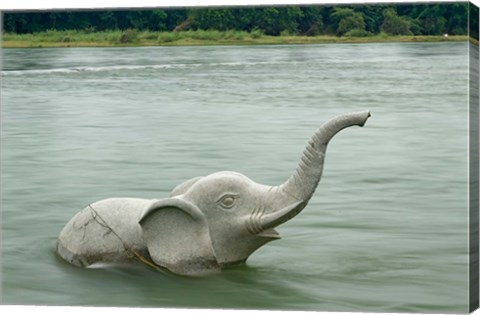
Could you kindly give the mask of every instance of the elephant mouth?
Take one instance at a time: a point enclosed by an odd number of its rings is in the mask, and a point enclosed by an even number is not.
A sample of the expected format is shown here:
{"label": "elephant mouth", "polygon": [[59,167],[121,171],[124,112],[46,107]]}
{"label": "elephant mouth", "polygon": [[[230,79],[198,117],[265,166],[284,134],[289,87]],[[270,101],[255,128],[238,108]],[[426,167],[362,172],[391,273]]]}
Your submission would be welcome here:
{"label": "elephant mouth", "polygon": [[258,236],[271,239],[280,239],[281,237],[280,235],[275,229],[271,228],[269,229],[267,229],[257,234],[257,236]]}
{"label": "elephant mouth", "polygon": [[263,207],[258,208],[253,211],[246,223],[248,230],[251,234],[270,239],[280,239],[281,237],[277,231],[274,228],[290,219],[300,212],[305,205],[305,201],[298,201],[280,210],[271,213],[265,214],[265,208]]}

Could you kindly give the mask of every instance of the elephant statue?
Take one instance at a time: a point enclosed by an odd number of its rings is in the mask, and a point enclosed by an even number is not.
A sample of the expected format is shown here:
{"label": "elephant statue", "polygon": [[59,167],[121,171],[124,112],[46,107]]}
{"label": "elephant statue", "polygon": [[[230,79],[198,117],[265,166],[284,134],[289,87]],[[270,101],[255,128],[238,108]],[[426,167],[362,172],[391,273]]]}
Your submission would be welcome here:
{"label": "elephant statue", "polygon": [[99,263],[124,263],[139,259],[162,270],[166,269],[179,275],[199,275],[220,270],[225,267],[244,262],[256,250],[265,244],[280,237],[274,228],[296,216],[307,204],[316,189],[322,175],[325,154],[328,143],[334,135],[344,128],[355,125],[363,126],[371,114],[367,111],[342,114],[321,125],[311,138],[295,171],[285,182],[278,186],[268,186],[257,183],[239,173],[228,171],[217,172],[207,176],[193,178],[175,187],[168,198],[158,199],[114,198],[98,201],[86,207],[75,215],[62,230],[57,240],[56,251],[60,256],[71,264],[84,267]]}

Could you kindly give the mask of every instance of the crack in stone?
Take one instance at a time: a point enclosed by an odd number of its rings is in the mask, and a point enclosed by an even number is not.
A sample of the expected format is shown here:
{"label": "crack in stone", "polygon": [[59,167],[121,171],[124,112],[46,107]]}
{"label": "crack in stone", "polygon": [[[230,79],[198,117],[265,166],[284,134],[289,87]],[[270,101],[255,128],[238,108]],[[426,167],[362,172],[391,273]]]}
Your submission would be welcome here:
{"label": "crack in stone", "polygon": [[103,236],[104,238],[108,234],[113,233],[118,239],[122,244],[124,249],[130,257],[138,259],[141,262],[153,268],[161,271],[160,267],[151,262],[146,258],[140,254],[123,240],[108,224],[90,204],[88,205],[92,216],[92,219],[96,221],[99,225],[107,229],[107,230]]}

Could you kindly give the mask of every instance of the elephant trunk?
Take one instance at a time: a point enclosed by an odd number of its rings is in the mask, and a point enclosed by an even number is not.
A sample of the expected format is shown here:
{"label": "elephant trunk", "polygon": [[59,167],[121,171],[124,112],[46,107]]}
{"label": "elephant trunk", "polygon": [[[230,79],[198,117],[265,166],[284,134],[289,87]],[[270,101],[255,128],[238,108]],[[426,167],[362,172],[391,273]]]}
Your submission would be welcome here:
{"label": "elephant trunk", "polygon": [[328,121],[319,127],[310,140],[304,151],[300,161],[295,171],[286,182],[279,187],[281,191],[294,198],[299,201],[303,201],[304,206],[312,196],[321,178],[323,170],[324,158],[327,146],[333,136],[343,129],[354,125],[363,126],[370,116],[368,111],[356,112],[340,115]]}

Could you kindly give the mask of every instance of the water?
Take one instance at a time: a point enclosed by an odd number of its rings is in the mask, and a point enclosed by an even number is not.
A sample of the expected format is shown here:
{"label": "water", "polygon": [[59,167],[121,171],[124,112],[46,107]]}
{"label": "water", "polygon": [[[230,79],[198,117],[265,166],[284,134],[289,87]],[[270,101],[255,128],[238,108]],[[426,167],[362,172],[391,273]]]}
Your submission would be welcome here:
{"label": "water", "polygon": [[[2,130],[2,304],[117,306],[391,312],[467,312],[468,295],[467,196],[468,110],[468,43],[435,43],[229,47],[16,49],[3,50],[1,126]],[[308,206],[299,216],[277,228],[283,239],[266,245],[252,255],[246,264],[209,277],[189,278],[156,271],[144,266],[84,269],[69,265],[54,255],[56,236],[75,213],[90,202],[114,196],[149,198],[166,197],[171,189],[186,179],[223,170],[236,170],[263,184],[276,185],[287,179],[296,166],[308,139],[322,122],[340,113],[368,109],[373,113],[365,128],[352,127],[341,132],[329,144],[323,180]]]}

